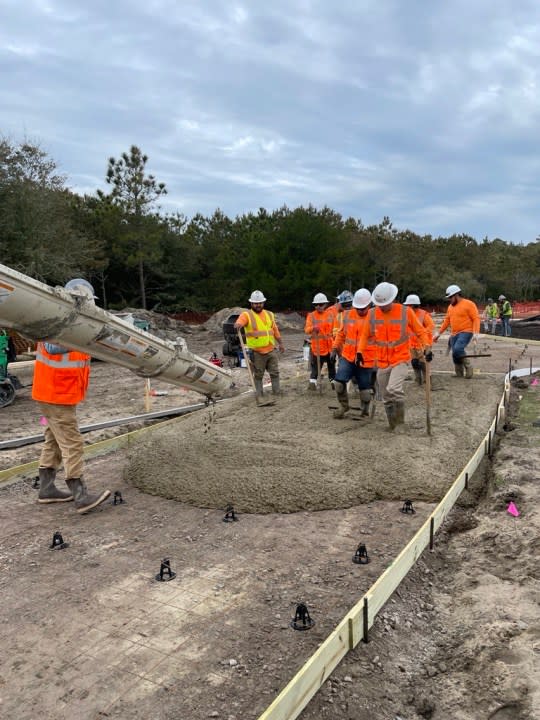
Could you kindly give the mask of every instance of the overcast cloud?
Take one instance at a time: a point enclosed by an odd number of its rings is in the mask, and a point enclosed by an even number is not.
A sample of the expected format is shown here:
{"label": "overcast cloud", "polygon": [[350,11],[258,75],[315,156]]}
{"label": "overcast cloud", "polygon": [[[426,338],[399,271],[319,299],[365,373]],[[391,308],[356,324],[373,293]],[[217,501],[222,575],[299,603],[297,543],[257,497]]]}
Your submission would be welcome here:
{"label": "overcast cloud", "polygon": [[434,234],[468,233],[480,240],[485,236],[527,244],[540,233],[540,5],[537,0],[444,0],[283,0],[242,2],[209,0],[0,0],[0,133],[16,142],[26,138],[40,143],[67,176],[69,186],[81,194],[103,188],[108,159],[137,144],[149,157],[148,170],[169,188],[162,210],[210,214],[218,207],[231,217],[264,207],[323,205],[371,225],[388,215],[398,228]]}

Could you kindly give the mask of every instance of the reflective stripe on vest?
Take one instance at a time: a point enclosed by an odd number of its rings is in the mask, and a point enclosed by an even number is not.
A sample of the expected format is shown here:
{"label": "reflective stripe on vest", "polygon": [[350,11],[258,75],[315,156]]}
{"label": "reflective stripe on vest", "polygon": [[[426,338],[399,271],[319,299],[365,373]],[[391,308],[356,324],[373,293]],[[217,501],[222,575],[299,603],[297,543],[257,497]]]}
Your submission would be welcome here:
{"label": "reflective stripe on vest", "polygon": [[66,368],[83,368],[90,365],[90,360],[69,360],[69,353],[62,354],[60,360],[56,360],[49,356],[43,354],[41,350],[41,345],[38,344],[38,349],[36,355],[36,359],[44,364],[56,369],[59,368],[65,369]]}
{"label": "reflective stripe on vest", "polygon": [[[268,311],[263,310],[266,314],[270,322],[270,327],[265,326],[262,316],[256,314],[251,310],[246,310],[249,320],[249,325],[245,327],[246,340],[249,348],[265,347],[267,345],[274,344],[274,336],[273,323],[274,321],[273,314]],[[257,316],[263,325],[263,329],[259,329],[259,326],[257,322]]]}
{"label": "reflective stripe on vest", "polygon": [[[325,315],[321,318],[316,317],[314,313],[312,313],[311,316],[313,327],[318,327],[324,324],[328,325],[328,319]],[[316,339],[320,341],[321,340],[331,340],[331,336],[325,333],[319,332]]]}
{"label": "reflective stripe on vest", "polygon": [[[401,318],[387,320],[385,319],[375,319],[375,308],[370,309],[370,333],[372,337],[375,337],[374,344],[379,347],[394,348],[404,343],[408,342],[407,325],[407,306],[402,306],[401,311]],[[376,325],[401,325],[401,334],[399,338],[393,341],[378,340],[376,336]]]}

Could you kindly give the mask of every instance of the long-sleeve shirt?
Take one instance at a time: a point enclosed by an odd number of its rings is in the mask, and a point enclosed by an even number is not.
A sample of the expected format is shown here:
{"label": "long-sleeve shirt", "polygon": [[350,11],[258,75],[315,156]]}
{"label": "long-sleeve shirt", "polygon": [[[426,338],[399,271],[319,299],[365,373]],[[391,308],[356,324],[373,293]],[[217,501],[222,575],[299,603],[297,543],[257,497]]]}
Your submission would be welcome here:
{"label": "long-sleeve shirt", "polygon": [[445,317],[438,332],[441,333],[449,326],[452,335],[462,332],[469,332],[475,334],[480,333],[480,317],[478,309],[475,303],[465,298],[460,298],[455,305],[450,304]]}

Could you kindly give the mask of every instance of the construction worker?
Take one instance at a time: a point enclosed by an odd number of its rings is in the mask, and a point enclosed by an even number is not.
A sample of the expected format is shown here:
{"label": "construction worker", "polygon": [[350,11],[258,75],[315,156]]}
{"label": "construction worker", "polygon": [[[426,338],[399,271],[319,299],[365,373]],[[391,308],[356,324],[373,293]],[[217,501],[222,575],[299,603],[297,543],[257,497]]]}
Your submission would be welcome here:
{"label": "construction worker", "polygon": [[450,303],[445,317],[438,331],[433,334],[433,342],[437,342],[442,333],[449,325],[451,332],[450,343],[456,376],[469,379],[473,377],[473,369],[470,361],[466,356],[465,348],[473,338],[477,342],[480,326],[480,316],[476,304],[470,300],[462,297],[460,286],[453,284],[446,288],[446,298]]}
{"label": "construction worker", "polygon": [[350,408],[347,390],[347,383],[354,378],[359,388],[363,416],[369,415],[369,408],[373,395],[373,379],[375,360],[375,350],[373,346],[366,347],[363,367],[356,363],[356,357],[358,341],[366,323],[371,301],[371,292],[363,287],[355,292],[352,302],[352,308],[344,310],[340,327],[333,342],[332,355],[340,357],[338,370],[334,381],[339,407],[333,414],[334,418],[342,419]]}
{"label": "construction worker", "polygon": [[332,332],[333,338],[335,338],[341,324],[343,313],[344,311],[349,309],[352,307],[353,295],[349,290],[345,290],[336,297],[336,303],[330,307],[327,310],[332,322]]}
{"label": "construction worker", "polygon": [[[37,401],[40,411],[47,422],[44,433],[45,438],[39,461],[39,478],[40,482],[38,502],[43,504],[69,501],[73,500],[77,511],[82,514],[102,503],[110,496],[110,489],[94,495],[89,494],[85,483],[82,478],[84,466],[83,450],[84,444],[77,422],[76,407],[84,399],[88,386],[90,371],[90,356],[82,352],[74,351],[52,343],[38,342],[32,393],[32,398]],[[94,302],[94,290],[90,283],[83,279],[76,279],[68,282],[64,288],[73,296],[87,302]],[[63,491],[55,486],[56,473],[63,461],[68,492]]]}
{"label": "construction worker", "polygon": [[280,332],[276,323],[274,314],[263,307],[267,299],[260,290],[254,290],[249,299],[251,309],[241,313],[234,325],[235,329],[245,328],[246,343],[250,357],[245,359],[252,362],[254,370],[254,379],[257,398],[263,397],[263,378],[266,370],[271,377],[272,393],[276,396],[280,394],[280,384],[278,356],[276,352],[276,343],[281,353],[285,351]]}
{"label": "construction worker", "polygon": [[502,323],[502,332],[503,336],[507,337],[511,337],[511,330],[510,319],[513,313],[512,307],[506,296],[501,294],[498,299],[499,304],[498,307],[498,313]]}
{"label": "construction worker", "polygon": [[495,335],[496,331],[497,320],[499,313],[499,309],[497,304],[492,298],[488,298],[487,304],[486,304],[483,315],[483,319],[484,331],[486,334],[490,332]]}
{"label": "construction worker", "polygon": [[405,408],[403,384],[408,372],[408,364],[411,360],[410,343],[410,336],[415,335],[423,352],[425,361],[430,362],[433,358],[431,350],[431,340],[428,330],[421,324],[411,308],[395,302],[398,291],[397,285],[387,282],[382,282],[376,286],[371,297],[375,307],[370,310],[368,319],[363,328],[357,347],[356,363],[363,364],[367,361],[367,355],[370,344],[374,344],[376,348],[377,379],[384,404],[390,430],[405,422]]}
{"label": "construction worker", "polygon": [[[423,349],[416,335],[412,334],[410,337],[411,364],[413,368],[416,381],[420,386],[425,381],[426,367]],[[409,294],[403,304],[412,308],[413,311],[420,323],[427,331],[429,335],[429,345],[432,345],[432,334],[434,326],[434,322],[430,313],[422,309],[419,296],[415,294]]]}
{"label": "construction worker", "polygon": [[335,375],[335,358],[331,356],[332,344],[332,318],[327,309],[328,299],[324,293],[317,293],[313,299],[314,311],[308,313],[305,324],[304,332],[311,337],[310,348],[310,371],[309,390],[316,390],[318,381],[321,382],[317,372],[322,369],[323,364],[327,364],[329,380],[333,383]]}

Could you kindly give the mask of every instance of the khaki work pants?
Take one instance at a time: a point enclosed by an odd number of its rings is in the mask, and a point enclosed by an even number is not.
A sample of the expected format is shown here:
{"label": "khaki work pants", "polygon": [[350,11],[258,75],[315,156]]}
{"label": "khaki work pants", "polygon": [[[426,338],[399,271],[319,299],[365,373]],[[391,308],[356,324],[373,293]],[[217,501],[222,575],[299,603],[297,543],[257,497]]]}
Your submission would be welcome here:
{"label": "khaki work pants", "polygon": [[405,380],[408,374],[408,363],[404,362],[394,366],[377,370],[377,379],[382,398],[385,405],[403,401],[405,396],[403,386]]}
{"label": "khaki work pants", "polygon": [[253,360],[252,360],[254,372],[254,379],[262,381],[265,371],[268,371],[271,378],[279,378],[279,370],[278,351],[273,349],[270,353],[265,353],[253,352],[252,356]]}
{"label": "khaki work pants", "polygon": [[39,409],[48,422],[45,428],[45,440],[39,460],[40,467],[46,467],[58,469],[63,460],[66,479],[81,478],[84,466],[83,455],[84,442],[78,427],[76,412],[76,405],[62,405],[38,402]]}

